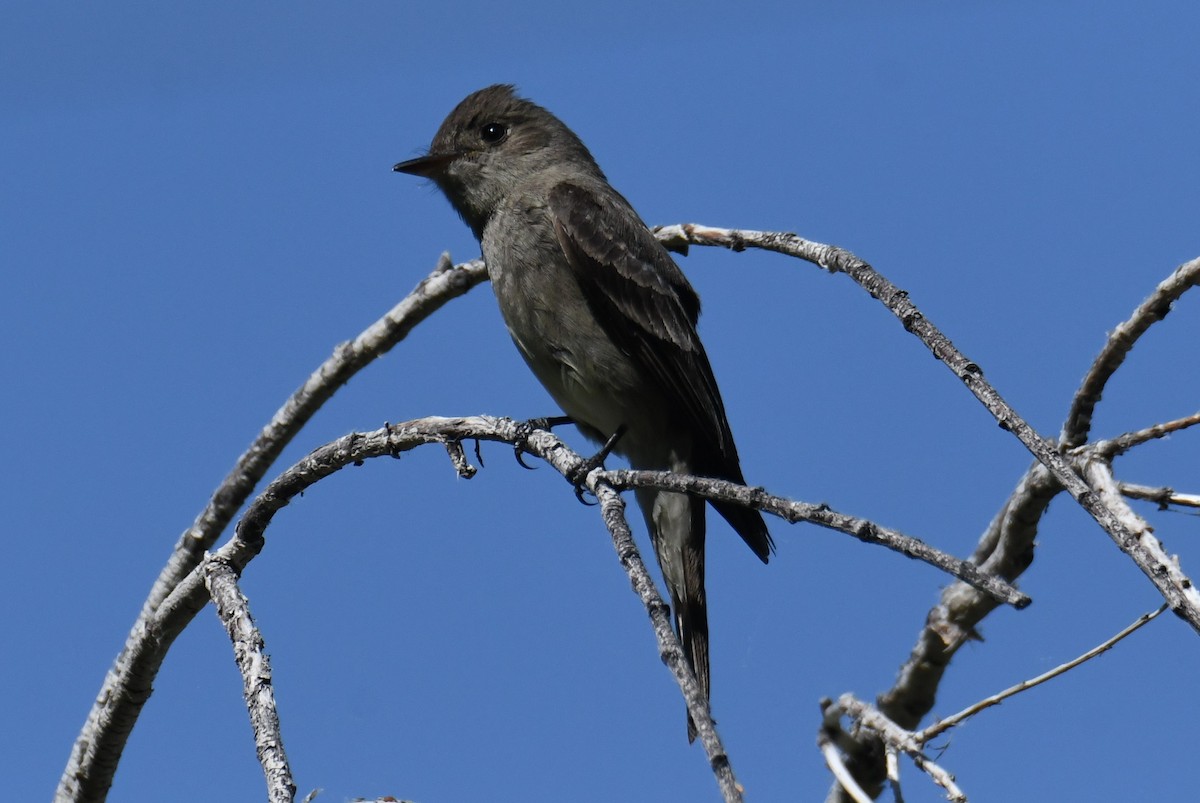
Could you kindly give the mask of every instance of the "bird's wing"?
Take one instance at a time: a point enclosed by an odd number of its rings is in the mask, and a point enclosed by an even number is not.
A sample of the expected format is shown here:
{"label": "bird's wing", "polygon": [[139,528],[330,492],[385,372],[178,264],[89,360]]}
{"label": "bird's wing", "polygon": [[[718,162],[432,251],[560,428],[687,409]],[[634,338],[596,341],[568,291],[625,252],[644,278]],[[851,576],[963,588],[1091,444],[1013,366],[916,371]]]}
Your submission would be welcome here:
{"label": "bird's wing", "polygon": [[596,194],[566,181],[553,187],[548,200],[557,237],[592,312],[613,341],[636,361],[640,369],[664,396],[677,404],[702,442],[709,442],[736,463],[736,451],[710,365],[696,330],[701,303],[670,256],[629,208],[598,202]]}
{"label": "bird's wing", "polygon": [[[698,473],[744,483],[737,452],[711,366],[695,328],[700,310],[699,299],[672,258],[619,195],[611,203],[601,203],[593,192],[567,181],[553,187],[548,201],[557,237],[590,309],[614,343],[636,361],[643,374],[680,410],[693,434],[695,469]],[[760,514],[745,507],[718,503],[714,505],[765,562],[771,547],[770,538]]]}

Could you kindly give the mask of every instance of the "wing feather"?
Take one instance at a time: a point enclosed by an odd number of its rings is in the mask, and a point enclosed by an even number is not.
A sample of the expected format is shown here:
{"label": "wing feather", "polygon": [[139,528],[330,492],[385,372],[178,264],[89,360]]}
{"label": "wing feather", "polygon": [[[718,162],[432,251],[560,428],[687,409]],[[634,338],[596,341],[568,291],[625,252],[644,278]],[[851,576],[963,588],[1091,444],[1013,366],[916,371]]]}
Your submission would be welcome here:
{"label": "wing feather", "polygon": [[[560,244],[591,311],[612,341],[635,361],[641,373],[681,412],[692,434],[694,470],[700,474],[744,483],[736,448],[709,360],[696,330],[700,309],[699,299],[672,258],[619,194],[607,204],[595,193],[568,181],[556,185],[549,194],[549,208]],[[764,562],[773,545],[760,513],[740,506],[716,503],[714,507],[725,517]]]}

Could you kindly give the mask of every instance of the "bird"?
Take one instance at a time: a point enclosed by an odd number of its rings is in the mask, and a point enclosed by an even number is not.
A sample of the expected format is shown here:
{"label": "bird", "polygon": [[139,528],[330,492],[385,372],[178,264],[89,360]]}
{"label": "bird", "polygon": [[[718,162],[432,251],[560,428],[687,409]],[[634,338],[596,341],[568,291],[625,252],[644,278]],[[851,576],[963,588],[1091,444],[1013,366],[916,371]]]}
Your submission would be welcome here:
{"label": "bird", "polygon": [[[588,439],[608,445],[635,469],[687,473],[745,484],[739,457],[710,362],[697,332],[701,300],[670,255],[624,197],[612,187],[581,139],[551,112],[518,95],[513,84],[495,84],[468,95],[445,117],[425,155],[396,164],[393,170],[429,179],[439,188],[479,241],[490,282],[510,336],[536,378]],[[675,629],[706,703],[711,700],[709,638],[705,581],[705,499],[641,487],[635,491],[671,601]],[[762,515],[755,509],[715,500],[712,505],[764,564],[775,547]],[[698,729],[689,715],[688,739],[694,742]]]}

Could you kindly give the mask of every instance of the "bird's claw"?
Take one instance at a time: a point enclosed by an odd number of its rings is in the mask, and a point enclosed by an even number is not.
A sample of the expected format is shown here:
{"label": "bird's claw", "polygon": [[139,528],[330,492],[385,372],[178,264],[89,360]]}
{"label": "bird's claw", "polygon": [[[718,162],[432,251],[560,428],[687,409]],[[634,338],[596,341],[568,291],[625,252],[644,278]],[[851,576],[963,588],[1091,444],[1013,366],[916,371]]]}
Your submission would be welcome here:
{"label": "bird's claw", "polygon": [[557,426],[574,423],[573,419],[567,416],[555,416],[553,417],[540,417],[516,423],[516,436],[518,443],[514,445],[514,456],[519,465],[528,470],[535,470],[537,466],[530,466],[522,459],[526,451],[521,444],[537,429],[550,431]]}
{"label": "bird's claw", "polygon": [[514,456],[517,463],[523,468],[527,470],[536,470],[537,466],[531,466],[526,463],[523,458],[525,451],[519,446],[514,446]]}
{"label": "bird's claw", "polygon": [[605,461],[626,431],[626,426],[622,424],[597,453],[583,461],[567,474],[567,478],[575,487],[575,494],[580,503],[590,506],[597,504],[596,502],[589,502],[582,497],[588,490],[585,486],[586,480],[591,471],[597,468],[602,468]]}
{"label": "bird's claw", "polygon": [[523,459],[523,454],[526,452],[522,445],[532,433],[535,428],[534,424],[537,420],[535,419],[530,421],[518,422],[516,426],[516,438],[517,442],[513,445],[515,459],[521,467],[530,470],[535,470],[536,467],[528,465]]}

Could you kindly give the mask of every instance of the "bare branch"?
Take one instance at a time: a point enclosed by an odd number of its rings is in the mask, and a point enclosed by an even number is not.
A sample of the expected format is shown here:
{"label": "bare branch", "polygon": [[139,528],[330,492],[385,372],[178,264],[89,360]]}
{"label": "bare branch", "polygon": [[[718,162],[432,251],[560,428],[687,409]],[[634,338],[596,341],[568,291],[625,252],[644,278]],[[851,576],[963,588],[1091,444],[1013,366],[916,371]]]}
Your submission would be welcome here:
{"label": "bare branch", "polygon": [[924,745],[932,739],[985,709],[998,704],[1008,698],[1046,682],[1107,651],[1119,642],[1155,618],[1168,608],[1165,604],[1154,611],[1144,614],[1132,623],[1104,642],[1079,656],[1034,678],[1022,682],[986,698],[951,716],[945,718],[916,734],[916,739]]}
{"label": "bare branch", "polygon": [[1100,459],[1110,459],[1151,440],[1162,438],[1200,423],[1200,411],[1191,415],[1122,435],[1115,438],[1099,441],[1090,447],[1078,447],[1082,449],[1089,449]]}
{"label": "bare branch", "polygon": [[1131,498],[1156,502],[1162,510],[1171,505],[1200,508],[1200,494],[1186,494],[1180,493],[1169,487],[1153,487],[1124,482],[1118,482],[1117,487],[1123,495]]}
{"label": "bare branch", "polygon": [[[341,345],[277,413],[243,455],[194,523],[181,537],[148,598],[100,692],[64,772],[55,799],[59,801],[103,801],[125,743],[173,638],[206,602],[203,581],[193,570],[288,442],[327,398],[357,371],[393,346],[433,311],[487,278],[480,260],[453,267],[445,255],[435,271],[404,301],[352,342]],[[844,272],[885,305],[947,365],[1007,430],[1013,431],[1039,461],[1018,487],[1028,495],[1010,498],[979,546],[980,578],[1013,580],[1032,560],[1032,548],[1007,543],[1012,528],[1033,532],[1048,500],[1064,487],[1144,570],[1176,613],[1200,631],[1200,607],[1188,580],[1151,537],[1127,525],[1124,511],[1113,510],[1085,483],[1059,451],[1024,422],[984,379],[978,366],[965,358],[898,289],[851,253],[789,234],[712,228],[688,224],[658,230],[659,239],[677,250],[689,244],[720,245],[738,251],[753,246],[805,259],[833,272]],[[1172,303],[1200,279],[1200,259],[1179,267],[1113,336],[1082,386],[1064,428],[1064,442],[1084,441],[1102,387],[1141,333],[1168,312]],[[974,632],[973,627],[997,602],[961,581],[945,591],[941,602],[946,614],[941,627],[932,618],[921,639],[945,660],[924,663],[928,673],[910,659],[913,677],[923,673],[933,681],[917,684],[929,690],[929,702],[951,653]],[[237,535],[222,551],[237,571],[262,547],[261,534],[274,511],[288,503],[266,498],[270,489],[256,500],[258,522],[248,512]],[[578,457],[550,435],[536,430],[520,447],[553,463],[577,465]],[[443,432],[430,440],[444,443],[457,471],[473,470],[457,442]],[[1116,486],[1095,458],[1086,464],[1089,481]],[[924,717],[921,703],[895,697],[905,719]],[[302,488],[309,477],[288,476],[290,484]],[[310,466],[314,482],[328,466]],[[341,447],[358,454],[360,447],[352,442]],[[400,448],[392,442],[384,444],[392,454]],[[522,440],[513,433],[495,440]]]}
{"label": "bare branch", "polygon": [[610,532],[621,564],[630,578],[633,588],[649,614],[663,661],[671,671],[683,693],[691,721],[695,724],[697,735],[704,748],[726,803],[738,803],[743,800],[741,786],[737,783],[730,761],[717,733],[705,698],[686,659],[678,638],[671,626],[670,609],[659,593],[638,551],[624,513],[624,501],[599,470],[593,470],[586,479],[587,486],[599,499],[603,519]]}
{"label": "bare branch", "polygon": [[250,613],[248,601],[238,586],[236,571],[227,563],[209,558],[202,562],[201,567],[209,594],[213,600],[218,614],[233,644],[235,659],[242,674],[245,698],[255,739],[256,751],[267,781],[268,800],[272,803],[293,803],[296,788],[283,746],[282,735],[272,685],[272,673],[263,638]]}
{"label": "bare branch", "polygon": [[146,605],[149,610],[173,589],[175,583],[197,564],[204,551],[213,544],[283,449],[323,404],[360,370],[401,342],[415,327],[448,302],[464,294],[487,278],[482,259],[454,265],[447,253],[443,253],[434,269],[411,293],[353,340],[336,347],[333,354],[312,373],[275,414],[214,493],[211,500],[193,524],[181,537],[171,561],[160,576]]}
{"label": "bare branch", "polygon": [[[801,258],[833,272],[845,272],[887,306],[936,356],[951,368],[1002,424],[1001,427],[1013,430],[1039,461],[1025,476],[985,533],[973,558],[985,572],[1011,581],[1018,577],[1033,560],[1033,537],[1049,503],[1065,487],[1139,566],[1153,565],[1146,552],[1077,476],[1076,467],[1069,466],[1049,442],[1039,436],[1013,413],[984,380],[978,366],[968,361],[908,302],[907,296],[850,253],[784,233],[716,229],[697,225],[662,227],[656,233],[668,248],[685,252],[689,244],[726,246],[737,252],[750,246]],[[931,708],[941,678],[952,655],[963,642],[975,636],[975,626],[996,604],[973,588],[958,582],[943,592],[940,603],[931,612],[914,652],[902,669],[897,682],[879,701],[889,715],[914,727]],[[1200,259],[1179,267],[1134,316],[1135,322],[1127,330],[1141,332],[1167,312],[1171,303],[1198,281]],[[877,793],[884,778],[882,752],[869,738],[860,743],[860,751],[850,759],[857,778],[870,777],[872,793]],[[1200,611],[1186,602],[1187,578],[1165,581],[1148,575],[1176,612],[1200,631]],[[1088,408],[1087,418],[1105,380],[1085,382],[1085,388],[1078,394],[1072,410]],[[1098,378],[1121,363],[1110,355],[1127,352],[1136,334],[1123,346],[1110,345],[1096,363],[1108,361],[1108,369],[1094,367],[1091,374]],[[1077,397],[1090,392],[1095,399],[1087,404]]]}
{"label": "bare branch", "polygon": [[[265,532],[275,514],[312,485],[345,467],[378,457],[396,456],[425,444],[440,443],[454,455],[457,443],[471,439],[505,442],[548,462],[565,477],[572,477],[584,461],[549,431],[534,429],[521,422],[481,416],[469,418],[426,418],[388,426],[374,432],[349,434],[315,450],[274,479],[248,507],[237,527],[235,537],[202,566],[207,568],[213,560],[239,573],[262,548]],[[623,514],[624,505],[617,490],[650,485],[744,502],[751,500],[763,510],[777,510],[790,519],[809,518],[863,538],[862,529],[882,529],[814,505],[793,505],[754,489],[687,476],[674,477],[663,472],[608,472],[597,468],[586,477],[587,487],[596,494],[619,556],[634,589],[649,612],[663,658],[677,678],[723,794],[730,801],[740,800],[741,793],[726,753],[714,729],[708,710],[670,623],[669,608],[658,593],[636,549]],[[197,569],[184,579],[159,607],[149,623],[141,650],[164,650],[207,601],[204,570]],[[903,547],[905,554],[919,554],[923,551],[909,544]],[[1022,596],[1010,588],[1010,595]]]}
{"label": "bare branch", "polygon": [[1174,303],[1186,292],[1200,282],[1200,257],[1181,265],[1142,302],[1128,320],[1118,325],[1108,337],[1100,353],[1094,361],[1074,397],[1060,436],[1060,441],[1066,449],[1082,445],[1089,436],[1094,410],[1108,381],[1122,363],[1139,338],[1154,324],[1164,319]]}
{"label": "bare branch", "polygon": [[1029,597],[998,578],[981,571],[972,563],[958,559],[915,538],[863,519],[839,513],[826,506],[793,501],[769,494],[760,488],[750,488],[726,481],[665,472],[620,470],[603,472],[604,479],[619,489],[649,487],[688,493],[711,499],[735,502],[776,515],[792,523],[803,521],[849,534],[866,543],[883,545],[908,557],[923,561],[975,587],[998,602],[1012,605],[1020,610],[1032,602]]}
{"label": "bare branch", "polygon": [[928,773],[934,781],[946,791],[946,798],[954,803],[965,803],[969,799],[957,785],[955,777],[937,764],[922,755],[913,756],[913,760],[917,767]]}
{"label": "bare branch", "polygon": [[905,753],[910,756],[918,768],[927,773],[936,784],[946,790],[948,800],[964,803],[968,798],[956,784],[953,775],[923,754],[924,743],[918,739],[918,735],[900,727],[877,709],[849,694],[843,694],[835,704],[829,703],[823,717],[825,722],[823,729],[830,730],[830,719],[844,714],[853,719],[859,740],[869,734],[883,742],[887,750]]}
{"label": "bare branch", "polygon": [[[1143,568],[1154,559],[1084,481],[1053,443],[1042,437],[1007,404],[996,389],[984,379],[982,369],[963,355],[944,334],[939,331],[909,299],[907,294],[849,251],[809,241],[790,233],[721,229],[693,224],[679,226],[661,227],[656,232],[664,243],[677,248],[685,244],[718,245],[739,251],[749,247],[764,249],[804,259],[832,272],[845,273],[891,311],[911,334],[916,335],[939,361],[946,365],[993,415],[1002,428],[1012,432],[1075,500],[1109,535],[1117,546]],[[1200,280],[1200,258],[1179,268],[1154,294],[1156,301],[1143,315],[1147,322],[1139,325],[1145,327],[1166,315],[1173,299]],[[1158,575],[1148,574],[1148,578],[1168,602],[1173,611],[1200,633],[1200,608],[1191,603],[1185,589]]]}
{"label": "bare branch", "polygon": [[[547,461],[566,477],[585,462],[548,431],[532,429],[519,421],[481,417],[470,418],[426,418],[394,425],[369,433],[352,433],[315,450],[271,482],[249,507],[238,526],[235,541],[261,545],[264,532],[276,513],[316,482],[349,465],[385,455],[395,455],[428,443],[454,444],[468,438],[506,442]],[[601,511],[632,584],[650,614],[662,655],[680,684],[725,799],[731,803],[742,799],[729,759],[715,731],[707,705],[685,661],[681,647],[670,625],[669,609],[657,591],[639,555],[623,515],[624,502],[595,469],[588,477],[588,485],[601,501]],[[177,594],[193,595],[203,591],[187,579],[177,587]],[[159,624],[162,631],[177,632],[187,623],[182,619]],[[185,614],[196,607],[193,599],[190,604],[162,605]]]}
{"label": "bare branch", "polygon": [[1164,585],[1177,590],[1177,594],[1166,599],[1173,612],[1186,619],[1186,615],[1200,610],[1200,590],[1182,570],[1177,557],[1168,554],[1163,545],[1153,534],[1153,529],[1140,518],[1125,502],[1112,476],[1110,464],[1103,460],[1091,459],[1084,462],[1083,471],[1089,482],[1096,487],[1106,503],[1127,523],[1126,527],[1131,539],[1136,539],[1136,549],[1127,550],[1127,554],[1137,562],[1143,573],[1161,578]]}
{"label": "bare branch", "polygon": [[[964,582],[956,582],[943,589],[938,602],[930,611],[910,656],[902,666],[892,687],[878,698],[879,709],[891,720],[906,728],[914,729],[933,707],[941,680],[953,656],[961,645],[977,637],[976,626],[998,605],[994,600]],[[1050,500],[1061,489],[1041,464],[1033,464],[989,526],[971,559],[986,574],[1014,580],[1030,565],[1033,557],[1033,543],[1038,523]],[[861,782],[877,794],[885,778],[884,747],[867,737],[852,748],[847,747],[851,767]]]}
{"label": "bare branch", "polygon": [[[1200,633],[1200,607],[1191,600],[1195,590],[1181,571],[1153,573],[1150,568],[1161,564],[1152,550],[1124,526],[1119,515],[1105,506],[1053,444],[1040,436],[1010,408],[984,378],[978,366],[964,357],[922,314],[901,291],[851,253],[786,234],[683,225],[659,229],[659,237],[671,247],[684,248],[689,244],[718,245],[739,251],[752,246],[804,259],[833,272],[844,272],[889,308],[909,331],[919,337],[937,358],[947,365],[1005,428],[1013,432],[1040,462],[1022,480],[1017,491],[997,516],[975,552],[997,558],[1003,566],[985,566],[988,572],[1012,581],[1032,562],[1032,535],[1050,500],[1065,488],[1146,574],[1174,611]],[[895,687],[880,700],[889,714],[914,725],[928,712],[950,656],[967,639],[974,636],[974,627],[995,605],[962,583],[944,591]],[[1165,315],[1173,301],[1200,279],[1200,258],[1177,269],[1135,313],[1133,324],[1113,336],[1129,335],[1124,342],[1110,345],[1095,366],[1074,404],[1069,419],[1088,420],[1103,384],[1142,331]],[[851,756],[850,766],[873,794],[883,782],[882,751],[864,742],[861,754]],[[1025,536],[1007,544],[1008,535],[1017,533]],[[1095,396],[1091,402],[1079,398],[1089,393]]]}
{"label": "bare branch", "polygon": [[[977,703],[919,732],[913,732],[902,727],[880,710],[848,694],[842,696],[835,705],[826,700],[820,739],[823,746],[833,747],[835,732],[842,730],[838,718],[845,713],[854,721],[853,730],[859,744],[869,737],[883,743],[888,761],[887,776],[898,790],[898,769],[893,766],[895,752],[903,752],[909,755],[917,765],[946,790],[949,800],[967,800],[955,783],[952,775],[926,757],[923,752],[930,741],[975,714],[1021,692],[1047,681],[1101,654],[1166,610],[1165,604],[1157,610],[1143,615],[1136,621],[1103,643],[1072,660],[1031,680],[1025,681]],[[854,800],[858,799],[835,769],[837,781]],[[858,746],[852,739],[837,740],[857,750]],[[840,796],[831,793],[831,799]]]}
{"label": "bare branch", "polygon": [[872,803],[872,799],[857,783],[843,761],[842,755],[823,729],[818,738],[818,745],[827,766],[843,790],[856,803]]}
{"label": "bare branch", "polygon": [[57,802],[96,803],[105,799],[124,746],[146,700],[173,636],[161,639],[153,627],[160,606],[198,564],[284,448],[321,405],[358,371],[402,340],[419,323],[449,301],[464,294],[487,277],[481,259],[455,266],[444,253],[434,271],[407,297],[354,340],[339,347],[284,404],[237,462],[191,527],[183,533],[155,583],[118,656],[108,673],[73,748],[54,798]]}

